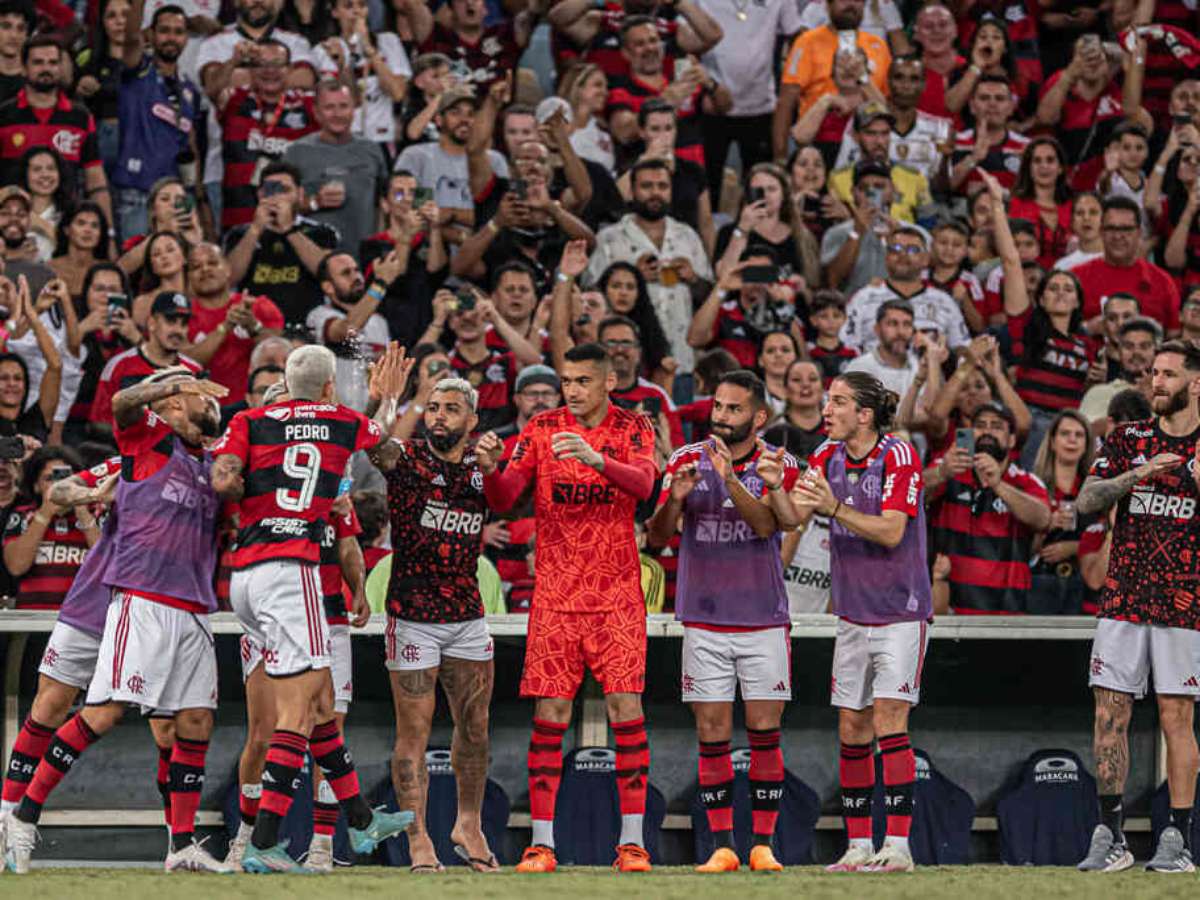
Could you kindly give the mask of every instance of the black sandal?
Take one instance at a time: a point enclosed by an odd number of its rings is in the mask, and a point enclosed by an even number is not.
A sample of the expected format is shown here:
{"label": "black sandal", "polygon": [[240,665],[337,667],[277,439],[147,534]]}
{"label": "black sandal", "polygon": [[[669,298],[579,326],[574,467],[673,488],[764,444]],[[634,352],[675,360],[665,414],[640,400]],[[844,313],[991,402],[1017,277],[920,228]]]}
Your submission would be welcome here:
{"label": "black sandal", "polygon": [[410,866],[410,874],[422,875],[425,874],[440,874],[445,872],[445,868],[441,863],[435,864],[415,864]]}
{"label": "black sandal", "polygon": [[501,867],[494,853],[490,854],[488,858],[471,857],[464,845],[454,844],[453,848],[456,855],[466,863],[473,871],[481,873],[490,873],[500,871]]}

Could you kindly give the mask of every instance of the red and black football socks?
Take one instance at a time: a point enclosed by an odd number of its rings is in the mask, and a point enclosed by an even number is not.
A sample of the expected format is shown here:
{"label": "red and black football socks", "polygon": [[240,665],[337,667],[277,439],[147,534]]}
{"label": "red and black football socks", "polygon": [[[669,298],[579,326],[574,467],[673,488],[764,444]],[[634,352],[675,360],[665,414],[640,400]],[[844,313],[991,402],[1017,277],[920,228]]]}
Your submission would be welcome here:
{"label": "red and black football socks", "polygon": [[870,743],[862,744],[852,744],[842,743],[840,749],[840,762],[839,769],[843,817],[849,842],[870,845],[872,840],[871,807],[875,776],[874,760]]}
{"label": "red and black football socks", "polygon": [[76,714],[56,731],[45,753],[36,768],[24,796],[14,812],[14,816],[23,822],[36,824],[40,817],[42,807],[49,795],[67,774],[83,752],[99,738],[83,719],[81,714]]}
{"label": "red and black football socks", "polygon": [[908,734],[902,732],[879,737],[878,741],[883,770],[884,798],[887,811],[886,835],[888,839],[903,839],[906,843],[911,829],[915,775],[915,759]]}
{"label": "red and black football socks", "polygon": [[748,774],[750,792],[753,839],[754,844],[770,846],[777,822],[783,790],[784,773],[783,758],[780,746],[780,732],[778,728],[757,730],[746,728],[752,757]]}
{"label": "red and black football socks", "polygon": [[280,825],[290,807],[298,787],[309,740],[305,735],[285,730],[276,730],[270,740],[262,779],[263,791],[251,841],[258,849],[268,849],[277,845]]}
{"label": "red and black football socks", "polygon": [[533,844],[554,847],[553,824],[555,809],[555,803],[562,776],[563,765],[562,748],[563,738],[569,726],[565,723],[556,723],[534,718],[527,759]]}
{"label": "red and black football socks", "polygon": [[54,737],[54,730],[37,722],[30,717],[24,722],[13,746],[0,795],[0,812],[8,812],[15,808],[24,796],[38,765]]}
{"label": "red and black football socks", "polygon": [[205,761],[209,745],[208,740],[193,740],[177,737],[169,759],[171,837],[173,850],[177,852],[190,845],[194,838],[194,825],[204,783]]}
{"label": "red and black football socks", "polygon": [[734,779],[730,740],[711,742],[699,742],[698,776],[699,798],[705,809],[707,821],[716,847],[735,848],[733,828],[733,797]]}
{"label": "red and black football socks", "polygon": [[352,828],[364,829],[371,823],[372,811],[361,794],[357,773],[335,718],[314,727],[310,740],[313,757],[342,808],[346,813],[348,825]]}
{"label": "red and black football socks", "polygon": [[615,765],[618,796],[622,822],[619,844],[634,844],[641,847],[644,842],[643,826],[646,803],[650,756],[644,716],[629,721],[612,723],[616,746]]}

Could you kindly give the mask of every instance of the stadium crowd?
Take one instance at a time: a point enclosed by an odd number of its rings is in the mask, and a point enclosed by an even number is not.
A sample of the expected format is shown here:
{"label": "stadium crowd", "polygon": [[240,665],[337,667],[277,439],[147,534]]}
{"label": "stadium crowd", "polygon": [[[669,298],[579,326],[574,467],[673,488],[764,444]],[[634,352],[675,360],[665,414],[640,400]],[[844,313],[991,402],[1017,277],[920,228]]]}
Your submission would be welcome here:
{"label": "stadium crowd", "polygon": [[[266,408],[298,348],[322,344],[335,354],[337,401],[361,413],[378,407],[380,367],[404,347],[410,367],[391,434],[440,446],[427,414],[445,377],[461,378],[477,396],[473,434],[502,471],[536,441],[529,421],[564,404],[566,367],[600,345],[615,377],[606,397],[647,426],[656,474],[682,449],[716,432],[715,387],[748,369],[766,386],[767,416],[753,418],[759,437],[804,465],[838,417],[830,385],[845,373],[867,373],[896,395],[895,434],[915,445],[923,478],[928,569],[936,614],[1093,614],[1108,569],[1112,516],[1075,507],[1102,440],[1118,423],[1151,418],[1154,355],[1167,340],[1200,340],[1200,12],[1186,0],[807,0],[382,0],[0,0],[0,505],[4,516],[2,591],[14,609],[58,609],[100,534],[99,506],[63,502],[54,484],[92,470],[103,481],[131,415],[116,399],[161,372],[196,372],[221,407],[214,435]],[[530,612],[539,543],[533,499],[516,493],[483,512],[479,585],[488,612]],[[403,502],[388,473],[397,463],[359,442],[346,470],[365,568],[404,564],[388,511]],[[830,518],[820,503],[810,521],[780,540],[790,612],[825,612],[831,599]],[[646,609],[672,612],[682,535],[654,520],[658,492],[643,491],[635,514]],[[225,546],[216,586],[220,606],[238,592],[238,547]],[[793,469],[781,482],[801,506],[806,491]],[[609,707],[614,726],[641,713]]]}
{"label": "stadium crowd", "polygon": [[[312,339],[336,351],[341,401],[364,408],[368,365],[395,339],[418,361],[418,375],[402,408],[400,434],[420,434],[423,404],[439,373],[463,375],[480,391],[479,432],[494,429],[512,444],[532,414],[561,402],[556,369],[572,344],[596,339],[609,349],[619,378],[611,400],[652,417],[659,461],[706,432],[713,386],[724,371],[750,367],[765,379],[773,415],[762,434],[802,459],[822,441],[824,389],[843,370],[874,373],[902,399],[898,427],[915,441],[930,475],[930,541],[939,612],[1078,613],[1090,611],[1106,565],[1105,522],[1075,514],[1073,503],[1098,441],[1114,421],[1147,416],[1153,348],[1165,339],[1200,337],[1200,50],[1195,13],[1183,1],[1069,5],[1006,0],[954,4],[851,0],[520,4],[243,0],[235,4],[83,3],[0,3],[0,118],[3,356],[0,428],[10,439],[0,479],[6,521],[5,592],[18,608],[54,608],[87,544],[75,518],[44,500],[43,480],[108,456],[113,392],[166,365],[203,369],[227,389],[224,413],[257,406],[293,347]],[[484,548],[512,611],[527,609],[535,534],[521,509],[487,523]],[[793,612],[824,610],[828,598],[827,522],[784,546]],[[676,546],[643,548],[651,609],[672,610]],[[551,42],[531,58],[542,70],[519,67],[543,19]],[[364,462],[354,485],[360,498],[384,485]],[[977,461],[988,454],[1005,465],[999,482],[983,477]],[[387,547],[386,528],[375,526],[367,539]],[[997,500],[1009,487],[1031,503]]]}

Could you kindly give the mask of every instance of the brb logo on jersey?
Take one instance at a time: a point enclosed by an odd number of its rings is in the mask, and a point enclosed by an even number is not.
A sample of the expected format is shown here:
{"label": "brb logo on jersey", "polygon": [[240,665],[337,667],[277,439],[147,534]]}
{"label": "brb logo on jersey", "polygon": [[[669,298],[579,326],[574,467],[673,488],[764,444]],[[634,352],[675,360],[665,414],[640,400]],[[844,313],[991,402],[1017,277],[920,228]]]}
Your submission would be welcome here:
{"label": "brb logo on jersey", "polygon": [[1197,502],[1192,498],[1161,494],[1148,489],[1136,489],[1130,494],[1129,513],[1133,515],[1148,515],[1180,520],[1189,520],[1193,518]]}
{"label": "brb logo on jersey", "polygon": [[552,502],[559,504],[611,505],[614,501],[615,495],[615,489],[612,485],[600,484],[560,483],[552,483]]}
{"label": "brb logo on jersey", "polygon": [[465,512],[449,508],[446,504],[433,501],[428,501],[421,515],[421,526],[427,528],[438,531],[455,534],[475,535],[481,533],[483,514]]}
{"label": "brb logo on jersey", "polygon": [[699,517],[696,523],[695,534],[697,543],[727,543],[749,541],[756,537],[749,525],[743,519],[729,520],[716,517]]}

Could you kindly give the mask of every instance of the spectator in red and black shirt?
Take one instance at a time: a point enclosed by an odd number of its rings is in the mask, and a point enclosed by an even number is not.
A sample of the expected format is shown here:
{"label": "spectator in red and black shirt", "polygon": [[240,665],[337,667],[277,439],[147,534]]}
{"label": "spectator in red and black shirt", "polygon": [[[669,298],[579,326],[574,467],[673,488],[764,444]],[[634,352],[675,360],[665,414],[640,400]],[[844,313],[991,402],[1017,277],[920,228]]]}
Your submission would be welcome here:
{"label": "spectator in red and black shirt", "polygon": [[844,344],[840,337],[841,330],[847,320],[845,296],[839,291],[832,289],[824,289],[814,293],[809,303],[809,321],[815,333],[814,340],[808,344],[808,354],[821,371],[824,389],[828,389],[830,384],[858,354],[857,350]]}
{"label": "spectator in red and black shirt", "polygon": [[1043,436],[1056,412],[1076,407],[1086,387],[1088,370],[1096,354],[1082,328],[1083,293],[1078,279],[1070,271],[1056,270],[1046,274],[1039,282],[1031,302],[1019,254],[1002,207],[1002,192],[996,179],[986,175],[985,180],[993,201],[993,232],[1004,270],[1004,304],[1012,356],[1017,362],[1016,391],[1032,413],[1032,423],[1021,458],[1023,465],[1031,468]]}
{"label": "spectator in red and black shirt", "polygon": [[30,39],[22,52],[26,71],[26,83],[16,97],[0,105],[0,183],[13,184],[19,180],[21,158],[31,147],[50,146],[58,152],[74,176],[75,184],[84,184],[85,194],[100,205],[108,222],[113,221],[108,185],[100,156],[94,120],[85,107],[72,101],[59,87],[61,72],[62,51],[54,40],[45,35]]}
{"label": "spectator in red and black shirt", "polygon": [[[1153,131],[1154,124],[1149,113],[1141,105],[1140,91],[1131,96],[1120,80],[1120,66],[1105,53],[1098,34],[1084,34],[1075,43],[1074,54],[1068,67],[1052,75],[1043,86],[1037,110],[1038,124],[1054,127],[1072,167],[1070,183],[1074,190],[1092,190],[1104,169],[1104,151],[1116,127],[1127,120]],[[1141,84],[1140,80],[1132,79],[1135,88]]]}
{"label": "spectator in red and black shirt", "polygon": [[[554,30],[556,61],[560,72],[564,70],[566,61],[580,56],[573,48],[583,48],[582,59],[600,67],[609,78],[629,73],[629,64],[621,49],[621,32],[623,23],[631,15],[651,16],[669,57],[683,54],[704,55],[722,39],[721,27],[698,3],[688,0],[660,5],[652,0],[624,0],[620,2],[605,2],[599,9],[592,0],[564,0],[553,5],[547,17]],[[575,45],[570,50],[565,45],[569,43]]]}
{"label": "spectator in red and black shirt", "polygon": [[161,369],[181,365],[193,372],[200,372],[201,365],[179,352],[186,343],[192,303],[184,295],[166,291],[158,294],[152,303],[146,326],[146,339],[138,345],[111,358],[101,374],[91,409],[91,419],[94,424],[111,427],[113,421],[112,402],[116,393],[138,383]]}
{"label": "spectator in red and black shirt", "polygon": [[622,51],[630,65],[629,74],[611,78],[607,109],[610,131],[617,145],[629,145],[637,139],[637,115],[645,101],[653,97],[660,97],[675,107],[679,130],[676,145],[677,156],[704,166],[703,140],[700,125],[702,113],[725,115],[732,107],[732,97],[727,89],[717,84],[697,62],[690,61],[685,71],[677,75],[676,68],[682,68],[674,59],[665,57],[663,43],[653,20],[646,16],[630,16],[621,25]]}
{"label": "spectator in red and black shirt", "polygon": [[1066,255],[1072,222],[1072,191],[1068,183],[1068,171],[1066,154],[1061,144],[1053,137],[1038,137],[1029,142],[1022,153],[1020,166],[1008,208],[1008,218],[1027,220],[1033,224],[1039,245],[1038,264],[1045,270],[1051,269],[1057,260]]}
{"label": "spectator in red and black shirt", "polygon": [[64,508],[53,503],[49,496],[51,486],[58,480],[70,477],[83,466],[74,449],[63,447],[43,447],[35,452],[26,463],[24,493],[29,502],[14,509],[8,518],[3,537],[5,567],[18,581],[17,609],[57,609],[68,591],[87,551],[100,538],[96,519],[86,507]]}
{"label": "spectator in red and black shirt", "polygon": [[516,70],[522,53],[527,46],[543,5],[538,3],[497,25],[485,26],[483,22],[488,9],[485,0],[450,0],[450,27],[435,22],[432,32],[419,48],[421,53],[441,53],[448,57],[463,82],[474,86],[477,97],[481,98],[492,83],[503,79]]}
{"label": "spectator in red and black shirt", "polygon": [[951,189],[972,192],[981,180],[980,173],[986,172],[996,177],[1004,188],[1012,189],[1020,164],[1020,158],[1029,139],[1012,131],[1014,100],[1008,79],[997,75],[983,75],[977,81],[969,103],[976,122],[974,128],[958,133],[952,154]]}
{"label": "spectator in red and black shirt", "polygon": [[233,90],[220,113],[224,169],[223,186],[222,229],[249,222],[253,219],[258,200],[256,190],[258,178],[267,162],[280,159],[293,141],[318,130],[312,93],[287,88],[287,74],[291,54],[283,42],[270,40],[258,45],[256,66],[252,69],[250,86]]}
{"label": "spectator in red and black shirt", "polygon": [[974,455],[958,445],[931,463],[924,473],[926,495],[934,505],[931,517],[931,549],[950,557],[950,603],[957,613],[1018,613],[1026,611],[1026,596],[1031,584],[1030,560],[1033,535],[1048,528],[1052,519],[1046,489],[1040,480],[1008,460],[1017,436],[1011,411],[991,402],[976,410],[973,417]]}

